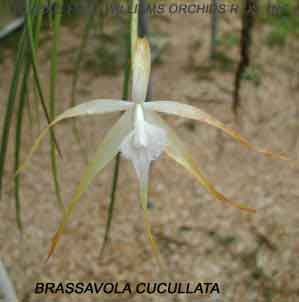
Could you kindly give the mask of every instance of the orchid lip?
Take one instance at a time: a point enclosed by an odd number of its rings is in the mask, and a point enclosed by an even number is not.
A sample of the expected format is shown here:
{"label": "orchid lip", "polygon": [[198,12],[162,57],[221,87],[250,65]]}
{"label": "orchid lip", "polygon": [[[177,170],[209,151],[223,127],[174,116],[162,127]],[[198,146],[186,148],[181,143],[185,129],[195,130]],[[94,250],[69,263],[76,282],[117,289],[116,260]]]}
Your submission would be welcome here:
{"label": "orchid lip", "polygon": [[144,110],[142,104],[136,104],[134,110],[134,124],[133,129],[124,139],[120,147],[120,151],[125,158],[132,161],[138,177],[141,182],[148,178],[149,168],[152,161],[157,159],[164,150],[166,145],[167,137],[165,130],[157,126],[146,121],[144,115]]}

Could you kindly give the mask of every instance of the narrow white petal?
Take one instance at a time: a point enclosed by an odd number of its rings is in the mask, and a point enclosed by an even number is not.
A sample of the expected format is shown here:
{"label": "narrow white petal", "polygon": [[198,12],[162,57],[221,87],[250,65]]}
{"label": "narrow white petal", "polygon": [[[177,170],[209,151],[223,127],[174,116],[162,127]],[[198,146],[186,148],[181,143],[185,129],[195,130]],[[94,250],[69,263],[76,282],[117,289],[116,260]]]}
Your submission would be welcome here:
{"label": "narrow white petal", "polygon": [[112,112],[123,111],[128,109],[134,105],[132,102],[122,101],[123,100],[103,99],[99,99],[80,104],[67,110],[56,118],[56,123],[60,120],[73,117],[86,115],[103,114]]}
{"label": "narrow white petal", "polygon": [[133,102],[140,103],[144,102],[147,94],[148,85],[149,81],[151,66],[151,59],[150,46],[146,38],[138,38],[136,42],[134,53],[132,71],[133,75],[132,98]]}
{"label": "narrow white petal", "polygon": [[200,121],[215,127],[223,131],[228,135],[249,149],[253,150],[266,156],[295,163],[283,153],[275,153],[270,150],[257,147],[251,144],[248,140],[235,130],[224,125],[223,123],[207,113],[196,107],[189,105],[172,101],[154,101],[152,102],[148,102],[143,105],[144,108],[148,110],[155,111],[168,114],[172,114]]}
{"label": "narrow white petal", "polygon": [[163,113],[176,115],[187,118],[199,120],[205,122],[207,122],[212,119],[214,120],[210,115],[200,109],[190,105],[173,101],[165,100],[158,100],[156,101],[148,102],[144,104],[144,108],[150,110],[159,112]]}
{"label": "narrow white petal", "polygon": [[102,114],[111,112],[115,112],[125,110],[127,110],[133,106],[135,103],[118,100],[95,100],[93,101],[87,102],[76,106],[67,110],[63,113],[58,116],[50,125],[44,129],[36,140],[29,153],[27,157],[18,170],[15,174],[19,174],[21,170],[23,170],[26,164],[28,163],[32,156],[39,146],[41,142],[51,128],[61,121],[70,118],[80,116],[98,114]]}

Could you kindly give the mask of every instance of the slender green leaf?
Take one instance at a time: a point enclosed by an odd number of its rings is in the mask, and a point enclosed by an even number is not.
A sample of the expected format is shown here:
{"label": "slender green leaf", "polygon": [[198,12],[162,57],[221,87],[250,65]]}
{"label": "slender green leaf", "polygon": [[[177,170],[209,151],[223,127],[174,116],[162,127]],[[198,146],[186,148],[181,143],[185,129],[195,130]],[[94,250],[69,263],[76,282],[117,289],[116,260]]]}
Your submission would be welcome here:
{"label": "slender green leaf", "polygon": [[26,35],[25,30],[21,37],[19,44],[15,65],[13,76],[11,83],[10,90],[7,103],[6,104],[6,110],[4,118],[4,122],[2,130],[2,136],[0,150],[0,194],[1,196],[2,188],[3,178],[7,148],[9,138],[9,134],[14,110],[17,92],[18,86],[24,59],[26,47]]}
{"label": "slender green leaf", "polygon": [[[44,113],[49,124],[51,121],[47,108],[44,96],[42,90],[42,86],[40,81],[39,76],[37,65],[36,48],[34,36],[34,32],[32,22],[31,11],[30,0],[26,0],[26,29],[29,41],[30,48],[31,52],[31,57],[33,72],[35,82],[39,96]],[[54,132],[52,132],[53,137],[55,142],[56,148],[60,155],[62,155],[61,154],[57,141],[55,137]],[[34,17],[36,18],[35,14]]]}
{"label": "slender green leaf", "polygon": [[110,236],[110,232],[113,215],[114,208],[115,204],[117,187],[118,181],[119,172],[120,164],[120,153],[118,153],[115,160],[114,165],[113,171],[112,184],[108,208],[108,213],[105,228],[105,232],[103,241],[102,246],[100,252],[100,259],[103,255]]}
{"label": "slender green leaf", "polygon": [[36,29],[35,34],[35,40],[36,50],[38,50],[39,43],[39,39],[42,26],[44,17],[44,13],[42,9],[40,9],[40,8],[45,6],[46,2],[46,0],[39,0],[38,2],[37,0],[37,5],[39,14],[38,14],[36,23],[35,28]]}
{"label": "slender green leaf", "polygon": [[33,107],[31,103],[29,101],[25,107],[27,115],[27,116],[29,123],[29,130],[31,138],[33,137],[33,133],[34,125],[35,121],[34,120],[33,108],[31,107]]}
{"label": "slender green leaf", "polygon": [[[35,27],[36,31],[35,32],[35,38],[36,52],[38,52],[39,46],[39,39],[43,22],[44,18],[44,13],[42,9],[39,8],[44,7],[45,7],[46,1],[47,0],[39,0],[37,4],[39,14],[38,15]],[[33,108],[34,106],[35,121],[38,126],[38,127],[39,132],[41,128],[41,121],[39,111],[38,94],[36,86],[33,86],[33,95],[34,93],[33,99],[34,103]]]}
{"label": "slender green leaf", "polygon": [[92,27],[94,24],[96,14],[98,9],[99,1],[94,1],[92,8],[91,13],[88,17],[85,25],[83,34],[79,48],[78,53],[76,57],[75,64],[74,73],[72,79],[72,83],[71,100],[70,107],[74,107],[76,103],[75,98],[76,90],[79,77],[79,74],[81,63],[83,59],[84,52],[86,47]]}
{"label": "slender green leaf", "polygon": [[[114,170],[113,171],[112,184],[109,202],[107,219],[105,229],[105,233],[104,238],[101,249],[100,256],[102,256],[104,252],[106,246],[109,239],[114,208],[115,204],[117,187],[118,181],[120,162],[120,153],[118,153],[115,160]],[[128,100],[129,94],[130,71],[131,67],[130,61],[131,55],[131,41],[130,30],[131,22],[129,25],[129,30],[126,36],[126,43],[127,55],[126,62],[124,66],[123,91],[122,100]]]}
{"label": "slender green leaf", "polygon": [[[55,119],[56,88],[57,72],[58,56],[58,52],[60,36],[61,18],[62,14],[61,13],[63,4],[63,0],[57,0],[55,4],[56,9],[54,18],[52,24],[53,31],[54,35],[53,38],[51,56],[50,87],[49,112],[51,121]],[[64,210],[64,206],[63,201],[61,196],[61,192],[59,182],[58,169],[53,132],[51,132],[50,139],[50,154],[51,160],[52,174],[54,182],[55,191],[58,203],[61,209]]]}
{"label": "slender green leaf", "polygon": [[[22,126],[24,109],[25,107],[26,101],[28,97],[28,83],[30,75],[30,61],[27,55],[24,63],[25,65],[20,94],[19,106],[17,114],[16,126],[15,143],[15,172],[19,168],[21,145]],[[20,193],[20,177],[18,174],[15,178],[15,194],[16,216],[17,224],[20,230],[22,230],[21,212]]]}
{"label": "slender green leaf", "polygon": [[[101,3],[98,1],[94,1],[89,15],[86,22],[78,53],[76,57],[75,63],[74,74],[73,72],[72,85],[71,98],[70,107],[71,107],[75,106],[76,102],[75,98],[77,85],[79,77],[79,74],[81,63],[83,59],[84,52],[87,44],[92,27],[93,27],[96,14],[97,14],[98,6]],[[74,119],[73,124],[72,131],[76,141],[79,146],[84,159],[88,162],[88,156],[86,150],[83,146],[81,142],[80,132],[76,122]]]}
{"label": "slender green leaf", "polygon": [[[25,107],[26,102],[28,99],[28,84],[30,76],[30,71],[31,63],[28,51],[28,47],[27,46],[24,55],[24,70],[22,82],[20,91],[19,106],[17,111],[16,122],[15,145],[15,171],[17,171],[19,167],[20,160],[21,146],[22,128],[23,122],[23,115]],[[17,224],[20,230],[22,230],[21,211],[20,186],[20,176],[17,174],[14,180],[15,182],[15,194],[16,216]],[[36,30],[34,34],[35,42],[37,45],[43,13],[40,11],[39,17],[34,19],[34,26],[36,26]],[[30,115],[28,120],[33,123],[29,101],[27,104],[27,108]],[[39,3],[44,2],[44,0],[40,0],[42,1],[37,1],[39,5]],[[28,43],[26,40],[26,46]]]}

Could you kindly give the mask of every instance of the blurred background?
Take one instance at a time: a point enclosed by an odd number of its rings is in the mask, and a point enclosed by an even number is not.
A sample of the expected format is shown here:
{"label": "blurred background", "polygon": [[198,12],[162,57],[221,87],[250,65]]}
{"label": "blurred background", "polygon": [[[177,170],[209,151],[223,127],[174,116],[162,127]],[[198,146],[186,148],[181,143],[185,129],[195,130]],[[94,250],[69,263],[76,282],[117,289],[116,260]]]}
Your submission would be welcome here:
{"label": "blurred background", "polygon": [[[179,166],[164,155],[153,165],[150,190],[150,220],[163,258],[173,281],[219,282],[222,291],[217,301],[292,302],[299,300],[299,252],[298,169],[280,161],[269,159],[244,148],[216,129],[192,121],[164,116],[187,144],[199,165],[219,190],[232,199],[244,202],[257,209],[257,214],[247,214],[219,203]],[[32,288],[35,282],[87,281],[128,281],[132,283],[165,280],[152,256],[145,232],[138,200],[137,179],[130,163],[121,159],[110,235],[106,248],[101,252],[107,221],[114,165],[110,164],[98,176],[80,202],[53,257],[46,263],[50,241],[61,219],[51,172],[51,142],[45,140],[28,167],[21,175],[17,188],[14,179],[16,152],[19,152],[19,161],[25,158],[38,134],[47,122],[40,102],[34,72],[26,74],[27,84],[26,104],[22,112],[22,135],[18,136],[18,124],[21,100],[22,86],[14,87],[16,73],[23,75],[16,67],[18,51],[22,37],[25,5],[23,0],[0,1],[0,117],[2,136],[2,152],[8,106],[15,91],[15,105],[12,109],[10,132],[2,173],[2,193],[0,205],[0,260],[4,265],[15,287],[19,301],[94,301],[96,296],[35,295]],[[299,126],[299,3],[290,0],[270,1],[204,1],[150,2],[149,4],[165,3],[167,9],[172,4],[239,5],[237,13],[229,11],[201,13],[167,12],[147,15],[147,23],[153,56],[151,83],[151,98],[174,100],[199,107],[240,132],[254,144],[278,152],[284,152],[293,159],[297,159]],[[65,111],[74,102],[79,103],[98,98],[122,98],[124,70],[126,65],[129,14],[124,12],[115,14],[103,10],[108,1],[98,1],[97,10],[69,8],[80,1],[65,1],[56,55],[55,92],[55,114]],[[118,113],[79,119],[76,124],[79,131],[75,133],[71,122],[66,122],[55,128],[55,135],[63,156],[56,158],[59,168],[58,175],[62,199],[67,203],[86,163],[86,158],[90,158],[106,132],[117,118]],[[58,35],[47,15],[55,15],[55,10],[46,9],[36,54],[39,78],[46,103],[53,97],[53,44]],[[196,296],[176,296],[166,294],[123,297],[117,301],[202,301]],[[86,37],[86,25],[91,14],[95,16]],[[22,218],[22,232],[18,227],[16,215]],[[84,36],[86,44],[78,62]],[[106,301],[116,301],[117,297],[109,296]],[[16,202],[16,187],[21,200]]]}

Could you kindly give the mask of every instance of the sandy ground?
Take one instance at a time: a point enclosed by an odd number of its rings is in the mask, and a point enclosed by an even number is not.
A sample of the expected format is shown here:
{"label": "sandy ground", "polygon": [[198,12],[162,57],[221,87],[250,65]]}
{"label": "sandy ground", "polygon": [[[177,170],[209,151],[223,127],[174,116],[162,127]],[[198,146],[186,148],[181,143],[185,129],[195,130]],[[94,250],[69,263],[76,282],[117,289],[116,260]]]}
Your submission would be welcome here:
{"label": "sandy ground", "polygon": [[[299,300],[299,254],[298,169],[291,168],[285,163],[269,159],[249,151],[211,127],[172,117],[166,118],[190,147],[192,154],[206,174],[221,192],[234,199],[244,201],[257,209],[257,214],[247,214],[223,205],[214,199],[179,166],[165,156],[154,164],[151,180],[150,199],[154,206],[150,213],[150,219],[165,263],[174,280],[219,282],[221,289],[220,302],[294,302]],[[117,201],[112,228],[111,240],[103,258],[98,258],[103,238],[112,173],[111,164],[98,176],[78,206],[58,248],[51,260],[45,263],[50,240],[61,218],[56,202],[52,184],[48,157],[49,145],[46,141],[35,156],[22,178],[22,215],[25,227],[22,238],[16,227],[12,184],[13,148],[10,149],[7,163],[5,189],[0,205],[0,254],[15,284],[21,301],[101,301],[94,296],[33,295],[32,284],[36,281],[79,281],[126,280],[133,283],[142,281],[165,280],[151,255],[150,247],[146,238],[138,202],[136,177],[130,163],[122,161]],[[176,15],[163,20],[154,20],[152,30],[168,33],[169,43],[162,55],[162,64],[153,67],[153,98],[172,99],[198,106],[239,130],[256,145],[286,152],[296,159],[296,101],[298,97],[298,54],[299,44],[289,41],[286,47],[269,49],[264,43],[267,28],[257,24],[252,55],[254,65],[259,67],[262,82],[258,87],[249,81],[243,81],[240,121],[236,124],[230,111],[233,73],[215,68],[208,72],[202,69],[207,63],[209,44],[209,17]],[[71,133],[71,123],[64,123],[55,129],[65,157],[60,162],[64,200],[68,200],[84,166],[80,151]],[[79,26],[63,29],[61,59],[58,87],[58,112],[68,107],[71,83],[69,67],[79,41]],[[78,102],[100,97],[119,98],[121,94],[122,78],[121,71],[117,77],[99,76],[86,71],[81,74],[78,92]],[[90,155],[117,117],[113,115],[81,119],[79,123],[83,134],[83,141]],[[6,51],[0,74],[1,104],[5,103],[12,66],[10,52]],[[131,301],[207,301],[194,296],[144,295],[133,297]],[[23,143],[24,150],[28,150],[39,130],[37,126],[31,131],[27,121]],[[221,22],[222,34],[239,30],[240,24],[225,16]],[[47,87],[49,65],[46,51],[40,56],[42,81]],[[236,66],[238,50],[236,46],[225,50],[234,61],[233,70]]]}

